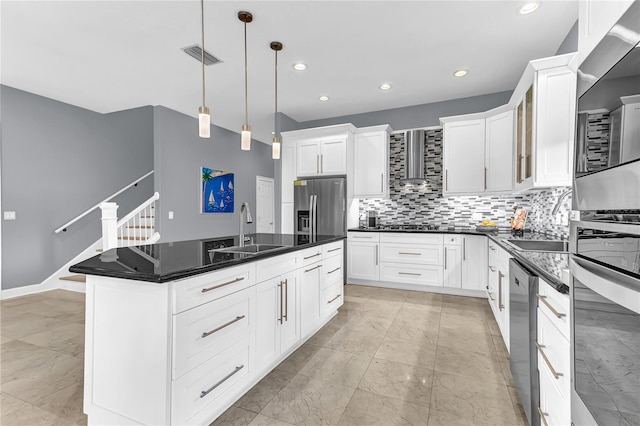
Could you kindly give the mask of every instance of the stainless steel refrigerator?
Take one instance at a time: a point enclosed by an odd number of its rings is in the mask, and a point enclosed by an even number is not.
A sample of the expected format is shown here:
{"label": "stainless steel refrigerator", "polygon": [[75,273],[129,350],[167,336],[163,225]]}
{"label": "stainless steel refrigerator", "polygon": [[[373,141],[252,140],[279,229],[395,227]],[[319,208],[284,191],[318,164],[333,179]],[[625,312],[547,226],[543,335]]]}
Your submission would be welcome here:
{"label": "stainless steel refrigerator", "polygon": [[317,235],[346,235],[346,178],[341,177],[303,179],[294,181],[294,231],[296,235],[308,235],[311,241]]}

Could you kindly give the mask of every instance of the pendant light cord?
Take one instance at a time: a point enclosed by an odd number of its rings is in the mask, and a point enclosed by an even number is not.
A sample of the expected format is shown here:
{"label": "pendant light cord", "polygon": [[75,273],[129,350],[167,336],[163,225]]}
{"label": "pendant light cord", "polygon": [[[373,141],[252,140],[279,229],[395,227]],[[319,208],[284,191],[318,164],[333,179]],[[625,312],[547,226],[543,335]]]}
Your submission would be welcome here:
{"label": "pendant light cord", "polygon": [[204,0],[201,0],[201,26],[202,48],[201,54],[202,72],[202,106],[204,107],[206,106],[205,101],[205,60],[204,29]]}
{"label": "pendant light cord", "polygon": [[274,127],[274,137],[278,137],[277,124],[278,101],[278,50],[275,50],[275,104]]}
{"label": "pendant light cord", "polygon": [[248,82],[247,71],[247,35],[246,30],[247,24],[245,20],[244,25],[244,49],[245,71],[245,123],[248,127],[248,85],[247,80]]}

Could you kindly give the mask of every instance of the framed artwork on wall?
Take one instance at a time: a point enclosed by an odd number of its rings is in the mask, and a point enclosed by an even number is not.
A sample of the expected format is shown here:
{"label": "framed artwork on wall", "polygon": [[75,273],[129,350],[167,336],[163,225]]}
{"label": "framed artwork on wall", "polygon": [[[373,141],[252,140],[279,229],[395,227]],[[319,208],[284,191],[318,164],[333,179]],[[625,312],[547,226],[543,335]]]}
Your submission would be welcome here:
{"label": "framed artwork on wall", "polygon": [[233,172],[216,170],[202,166],[200,170],[201,181],[200,184],[200,213],[234,213],[234,176]]}

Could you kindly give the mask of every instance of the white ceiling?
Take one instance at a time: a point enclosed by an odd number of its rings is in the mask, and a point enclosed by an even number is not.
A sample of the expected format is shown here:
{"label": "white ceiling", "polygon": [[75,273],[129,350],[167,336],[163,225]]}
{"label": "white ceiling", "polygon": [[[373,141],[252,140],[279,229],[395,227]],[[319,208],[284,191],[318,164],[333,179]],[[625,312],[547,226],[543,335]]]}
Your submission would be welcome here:
{"label": "white ceiling", "polygon": [[[466,97],[514,89],[527,61],[553,55],[578,17],[578,1],[545,1],[536,13],[521,16],[516,11],[523,1],[223,1],[205,0],[205,48],[224,62],[206,68],[206,98],[214,124],[238,132],[244,121],[244,84],[243,25],[236,16],[239,10],[251,11],[255,20],[247,26],[249,63],[249,121],[256,139],[270,142],[273,128],[274,88],[274,53],[268,46],[274,39],[285,44],[279,55],[279,110],[299,121],[311,120]],[[1,83],[102,113],[149,105],[162,105],[195,117],[201,102],[201,64],[179,49],[200,42],[200,1],[30,1],[22,0],[1,2]],[[454,78],[451,73],[460,67],[471,70],[466,78]],[[310,67],[304,72],[293,71],[292,62],[303,61]],[[386,93],[377,88],[384,81],[394,86]],[[319,95],[329,95],[329,102],[318,101]]]}

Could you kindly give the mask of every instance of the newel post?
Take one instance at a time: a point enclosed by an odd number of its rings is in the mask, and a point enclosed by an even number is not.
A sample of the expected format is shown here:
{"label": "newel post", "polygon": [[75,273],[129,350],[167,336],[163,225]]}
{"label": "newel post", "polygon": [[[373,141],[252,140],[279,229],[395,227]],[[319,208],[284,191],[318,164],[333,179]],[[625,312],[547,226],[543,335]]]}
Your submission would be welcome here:
{"label": "newel post", "polygon": [[99,205],[102,212],[102,234],[103,252],[117,247],[117,220],[118,222],[117,214],[118,204],[111,202],[106,202]]}

